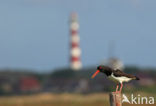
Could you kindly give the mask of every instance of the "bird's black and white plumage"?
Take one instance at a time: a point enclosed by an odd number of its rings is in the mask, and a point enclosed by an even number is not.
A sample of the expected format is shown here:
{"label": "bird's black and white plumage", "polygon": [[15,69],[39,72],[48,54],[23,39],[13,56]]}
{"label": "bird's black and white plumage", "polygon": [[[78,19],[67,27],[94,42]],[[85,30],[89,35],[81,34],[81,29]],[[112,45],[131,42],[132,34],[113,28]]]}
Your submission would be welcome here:
{"label": "bird's black and white plumage", "polygon": [[[118,69],[115,69],[115,70],[107,66],[106,66],[101,65],[97,67],[97,71],[93,74],[92,78],[93,78],[100,72],[104,73],[104,75],[105,73],[107,77],[112,80],[116,82],[121,84],[120,91],[121,92],[123,84],[121,83],[126,82],[128,82],[132,80],[138,80],[140,79],[136,76],[129,74],[125,73],[122,71]],[[117,84],[117,88],[116,91],[117,93],[118,86]]]}

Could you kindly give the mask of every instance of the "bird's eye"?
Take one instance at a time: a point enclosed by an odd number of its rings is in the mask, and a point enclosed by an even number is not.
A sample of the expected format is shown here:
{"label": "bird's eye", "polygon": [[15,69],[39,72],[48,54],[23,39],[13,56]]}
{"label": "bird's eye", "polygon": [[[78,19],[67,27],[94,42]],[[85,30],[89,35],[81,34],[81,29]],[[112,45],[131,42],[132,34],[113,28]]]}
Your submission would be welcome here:
{"label": "bird's eye", "polygon": [[100,71],[102,68],[100,65],[99,67]]}

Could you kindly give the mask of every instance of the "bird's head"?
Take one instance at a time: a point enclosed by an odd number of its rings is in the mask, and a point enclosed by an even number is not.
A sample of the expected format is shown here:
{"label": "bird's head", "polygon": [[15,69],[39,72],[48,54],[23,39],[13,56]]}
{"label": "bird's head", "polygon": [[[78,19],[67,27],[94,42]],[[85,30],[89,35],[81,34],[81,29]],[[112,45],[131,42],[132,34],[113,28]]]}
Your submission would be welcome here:
{"label": "bird's head", "polygon": [[100,65],[101,66],[98,66],[96,71],[92,76],[93,79],[99,72],[106,73],[104,74],[108,75],[112,73],[112,69],[107,66]]}

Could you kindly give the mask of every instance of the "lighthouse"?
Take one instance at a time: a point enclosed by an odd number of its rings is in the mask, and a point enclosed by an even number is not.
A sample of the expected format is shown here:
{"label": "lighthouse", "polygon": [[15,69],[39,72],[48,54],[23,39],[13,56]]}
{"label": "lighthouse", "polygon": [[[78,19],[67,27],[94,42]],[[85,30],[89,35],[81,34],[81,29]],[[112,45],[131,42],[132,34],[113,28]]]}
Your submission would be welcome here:
{"label": "lighthouse", "polygon": [[71,69],[75,70],[76,71],[82,68],[82,64],[80,59],[81,53],[80,44],[79,46],[80,38],[78,33],[79,29],[78,17],[76,13],[72,13],[70,17],[70,65]]}

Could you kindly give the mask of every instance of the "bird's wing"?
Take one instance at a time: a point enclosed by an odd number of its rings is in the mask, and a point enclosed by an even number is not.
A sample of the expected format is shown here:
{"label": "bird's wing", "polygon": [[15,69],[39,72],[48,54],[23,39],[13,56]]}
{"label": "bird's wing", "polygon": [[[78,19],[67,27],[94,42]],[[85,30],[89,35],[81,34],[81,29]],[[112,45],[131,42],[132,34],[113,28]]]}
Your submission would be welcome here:
{"label": "bird's wing", "polygon": [[125,73],[122,71],[118,69],[113,71],[114,75],[114,76],[119,77],[124,76],[130,78],[135,78],[133,79],[137,78],[133,75]]}

